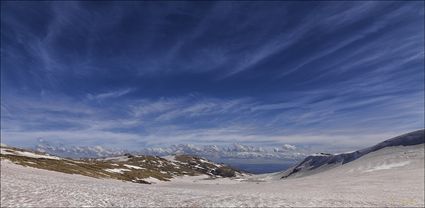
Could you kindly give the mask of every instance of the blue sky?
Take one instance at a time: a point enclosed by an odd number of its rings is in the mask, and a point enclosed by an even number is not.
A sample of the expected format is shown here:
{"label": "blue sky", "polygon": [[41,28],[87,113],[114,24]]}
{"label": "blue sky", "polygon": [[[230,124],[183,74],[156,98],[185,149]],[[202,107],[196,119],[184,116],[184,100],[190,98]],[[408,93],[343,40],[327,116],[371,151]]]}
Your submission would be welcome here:
{"label": "blue sky", "polygon": [[255,145],[272,146],[288,143],[298,145],[314,145],[332,149],[343,149],[366,146],[399,134],[423,128],[424,124],[424,1],[395,2],[202,2],[107,2],[1,2],[1,138],[3,143],[22,146],[32,145],[37,138],[77,145],[101,145],[112,147],[135,149],[145,146],[157,146],[182,143],[207,144],[223,144],[236,142]]}

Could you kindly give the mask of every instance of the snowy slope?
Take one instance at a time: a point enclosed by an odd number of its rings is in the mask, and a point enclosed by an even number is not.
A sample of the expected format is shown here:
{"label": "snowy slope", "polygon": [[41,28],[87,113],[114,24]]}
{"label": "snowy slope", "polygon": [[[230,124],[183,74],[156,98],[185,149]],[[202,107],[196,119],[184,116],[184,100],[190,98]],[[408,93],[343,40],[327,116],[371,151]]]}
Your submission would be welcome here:
{"label": "snowy slope", "polygon": [[275,180],[271,177],[263,181],[250,178],[243,180],[235,180],[226,178],[211,180],[205,180],[202,176],[185,177],[174,179],[170,182],[150,185],[131,183],[108,179],[99,179],[78,175],[67,174],[21,166],[2,160],[1,171],[1,206],[8,207],[80,207],[86,206],[103,207],[239,207],[384,207],[424,207],[424,144],[418,145],[385,147],[337,168],[306,177],[300,178],[290,178],[286,180]]}
{"label": "snowy slope", "polygon": [[47,155],[43,154],[38,154],[31,152],[15,149],[11,149],[6,146],[3,146],[3,144],[0,148],[0,154],[3,155],[13,155],[25,157],[39,159],[39,158],[56,160],[60,160],[61,158],[54,156]]}
{"label": "snowy slope", "polygon": [[281,174],[279,174],[282,178],[293,177],[298,177],[310,175],[318,173],[349,163],[358,159],[364,156],[373,152],[378,151],[384,148],[394,147],[401,146],[409,146],[423,144],[424,142],[424,130],[420,130],[413,132],[396,137],[385,141],[371,147],[360,150],[354,152],[339,154],[326,154],[322,153],[311,155],[307,157],[300,163],[294,167],[289,169]]}

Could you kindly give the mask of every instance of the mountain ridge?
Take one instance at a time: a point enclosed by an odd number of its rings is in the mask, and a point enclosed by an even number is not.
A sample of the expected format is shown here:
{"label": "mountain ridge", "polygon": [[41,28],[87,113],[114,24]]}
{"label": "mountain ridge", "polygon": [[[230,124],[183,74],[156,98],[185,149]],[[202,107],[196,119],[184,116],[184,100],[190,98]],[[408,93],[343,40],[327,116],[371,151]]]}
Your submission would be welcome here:
{"label": "mountain ridge", "polygon": [[402,146],[409,146],[421,144],[424,144],[425,140],[424,137],[425,133],[425,129],[415,131],[411,132],[388,139],[373,146],[347,153],[337,154],[332,154],[320,153],[311,155],[307,157],[299,163],[293,167],[283,172],[281,176],[282,179],[290,177],[299,177],[314,174],[314,170],[320,169],[324,170],[328,170],[351,162],[356,160],[361,157],[368,154],[382,149],[387,147]]}

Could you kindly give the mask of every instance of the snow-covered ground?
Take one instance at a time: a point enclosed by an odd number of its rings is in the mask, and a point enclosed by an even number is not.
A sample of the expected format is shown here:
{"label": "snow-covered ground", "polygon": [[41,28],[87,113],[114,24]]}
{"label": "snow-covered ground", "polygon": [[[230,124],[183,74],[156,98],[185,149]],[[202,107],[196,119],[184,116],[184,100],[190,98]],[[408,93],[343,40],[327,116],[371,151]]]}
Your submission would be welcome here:
{"label": "snow-covered ground", "polygon": [[6,207],[15,206],[59,207],[104,206],[157,206],[161,207],[192,206],[265,206],[269,207],[284,206],[318,206],[325,207],[334,206],[338,207],[345,206],[398,206],[424,206],[424,144],[420,145],[389,147],[368,154],[354,161],[332,169],[312,175],[300,178],[294,178],[283,180],[279,179],[279,174],[270,174],[237,179],[220,179],[208,180],[202,176],[178,178],[170,182],[162,182],[151,185],[140,184],[108,179],[98,179],[77,175],[66,174],[16,165],[8,161],[1,160],[1,205]]}

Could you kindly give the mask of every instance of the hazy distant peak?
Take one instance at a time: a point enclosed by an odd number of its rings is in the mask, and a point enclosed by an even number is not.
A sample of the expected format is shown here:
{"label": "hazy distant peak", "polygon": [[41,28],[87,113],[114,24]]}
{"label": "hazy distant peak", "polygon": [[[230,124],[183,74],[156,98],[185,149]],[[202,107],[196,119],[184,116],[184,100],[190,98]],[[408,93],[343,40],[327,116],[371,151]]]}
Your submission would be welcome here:
{"label": "hazy distant peak", "polygon": [[297,148],[293,145],[288,144],[284,144],[282,148],[285,149],[291,150],[295,150]]}
{"label": "hazy distant peak", "polygon": [[[234,144],[218,146],[219,145],[205,145],[183,144],[178,144],[162,147],[156,147],[142,148],[136,151],[131,152],[135,154],[141,154],[161,156],[172,155],[194,155],[218,160],[223,159],[264,159],[285,160],[296,161],[301,159],[309,153],[307,150],[286,144],[278,148],[271,148],[247,145],[235,143]],[[55,155],[73,158],[90,158],[114,156],[122,154],[129,151],[109,149],[101,146],[74,146],[58,144],[52,144],[44,140],[38,140],[41,142],[35,146],[35,150]]]}

